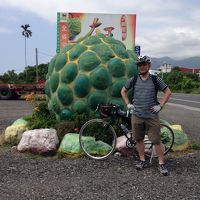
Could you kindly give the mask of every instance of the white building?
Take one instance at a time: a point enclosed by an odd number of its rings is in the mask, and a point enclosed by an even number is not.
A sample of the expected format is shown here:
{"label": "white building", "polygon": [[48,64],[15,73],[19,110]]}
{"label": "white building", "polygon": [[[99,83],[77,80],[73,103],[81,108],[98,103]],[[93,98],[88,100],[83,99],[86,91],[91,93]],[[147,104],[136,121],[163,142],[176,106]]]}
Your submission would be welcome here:
{"label": "white building", "polygon": [[162,73],[166,73],[171,72],[173,67],[172,66],[171,64],[164,63],[157,69]]}

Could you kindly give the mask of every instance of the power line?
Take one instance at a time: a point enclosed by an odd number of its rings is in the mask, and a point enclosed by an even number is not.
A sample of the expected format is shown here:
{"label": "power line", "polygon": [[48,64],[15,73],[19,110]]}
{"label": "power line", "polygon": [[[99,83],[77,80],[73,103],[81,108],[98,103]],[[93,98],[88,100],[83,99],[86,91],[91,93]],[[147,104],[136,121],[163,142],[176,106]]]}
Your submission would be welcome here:
{"label": "power line", "polygon": [[55,57],[53,56],[48,54],[40,51],[37,52],[40,54],[42,54],[49,57]]}

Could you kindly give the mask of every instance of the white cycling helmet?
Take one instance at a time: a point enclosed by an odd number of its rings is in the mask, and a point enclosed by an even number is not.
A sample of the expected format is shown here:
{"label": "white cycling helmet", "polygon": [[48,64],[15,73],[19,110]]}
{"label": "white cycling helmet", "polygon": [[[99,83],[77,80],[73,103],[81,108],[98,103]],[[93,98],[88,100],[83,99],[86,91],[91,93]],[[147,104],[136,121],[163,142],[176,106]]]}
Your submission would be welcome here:
{"label": "white cycling helmet", "polygon": [[151,60],[150,57],[146,56],[139,56],[136,62],[137,65],[141,63],[146,63],[151,64]]}

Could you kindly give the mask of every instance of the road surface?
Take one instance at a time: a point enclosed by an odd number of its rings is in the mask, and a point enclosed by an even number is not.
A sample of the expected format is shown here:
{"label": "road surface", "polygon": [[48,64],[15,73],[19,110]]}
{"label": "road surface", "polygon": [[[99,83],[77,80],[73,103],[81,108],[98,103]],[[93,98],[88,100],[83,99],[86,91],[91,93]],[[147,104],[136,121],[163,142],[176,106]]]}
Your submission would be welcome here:
{"label": "road surface", "polygon": [[[161,118],[165,119],[168,121],[172,124],[181,124],[184,130],[193,142],[194,141],[200,143],[200,95],[194,94],[183,94],[173,93],[168,104],[165,106],[160,114]],[[161,94],[159,94],[160,98]]]}

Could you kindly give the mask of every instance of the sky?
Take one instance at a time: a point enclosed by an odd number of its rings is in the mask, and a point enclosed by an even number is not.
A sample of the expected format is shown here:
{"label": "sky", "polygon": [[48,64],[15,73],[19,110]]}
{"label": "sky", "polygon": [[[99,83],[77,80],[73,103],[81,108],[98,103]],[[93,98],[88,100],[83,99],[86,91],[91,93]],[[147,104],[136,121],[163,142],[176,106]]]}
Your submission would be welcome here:
{"label": "sky", "polygon": [[129,14],[136,14],[136,45],[141,45],[141,54],[153,57],[158,57],[168,56],[175,59],[181,59],[196,56],[200,56],[200,0],[111,0],[0,0],[0,75],[9,70],[13,69],[18,73],[24,70],[25,65],[24,46],[24,38],[22,35],[22,30],[21,25],[30,24],[30,29],[33,33],[32,37],[27,39],[27,64],[31,66],[36,65],[36,58],[35,49],[38,48],[38,60],[39,64],[44,63],[48,63],[56,53],[57,31],[56,33],[57,23],[57,12],[75,12],[98,13]]}

